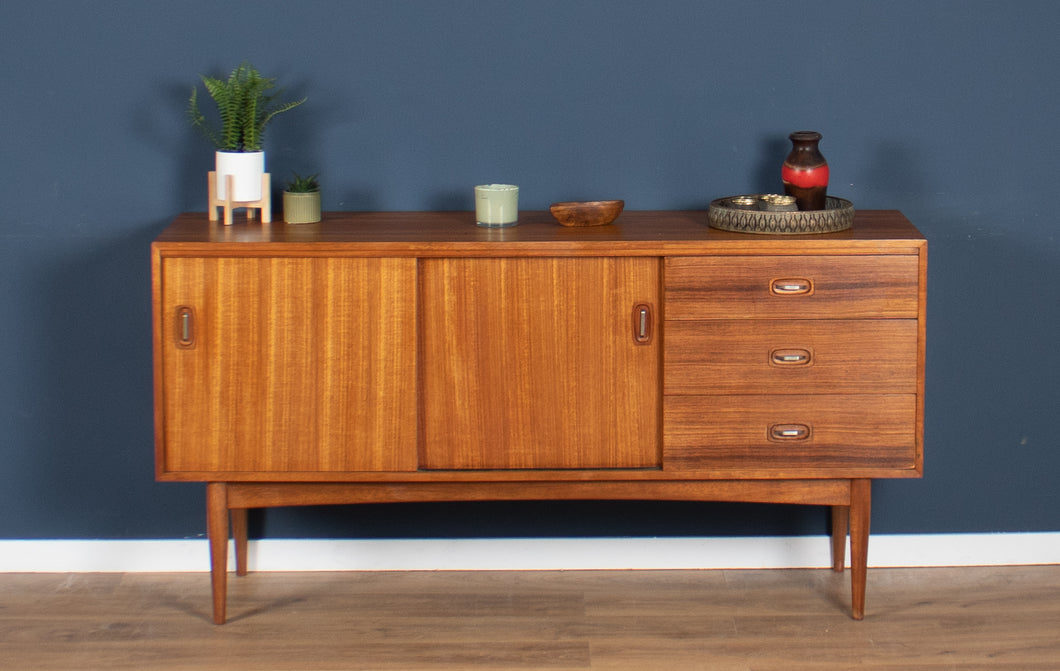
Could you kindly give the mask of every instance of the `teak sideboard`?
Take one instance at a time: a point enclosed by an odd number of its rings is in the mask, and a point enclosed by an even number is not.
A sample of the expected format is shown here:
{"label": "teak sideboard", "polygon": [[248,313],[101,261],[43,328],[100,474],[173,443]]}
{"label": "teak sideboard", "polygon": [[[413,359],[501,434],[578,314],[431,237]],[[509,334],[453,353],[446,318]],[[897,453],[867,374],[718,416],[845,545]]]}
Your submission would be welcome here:
{"label": "teak sideboard", "polygon": [[516,228],[481,229],[467,212],[327,213],[318,225],[242,222],[225,227],[199,212],[180,215],[152,244],[156,462],[158,480],[207,482],[207,515],[215,623],[225,622],[227,550],[231,522],[238,574],[246,573],[247,509],[276,506],[389,502],[569,499],[740,501],[831,506],[833,569],[843,571],[849,529],[853,618],[863,618],[872,479],[921,476],[924,395],[926,240],[898,211],[862,211],[848,231],[818,235],[748,235],[710,229],[704,211],[628,211],[610,226],[572,228],[558,226],[547,212],[523,212]]}

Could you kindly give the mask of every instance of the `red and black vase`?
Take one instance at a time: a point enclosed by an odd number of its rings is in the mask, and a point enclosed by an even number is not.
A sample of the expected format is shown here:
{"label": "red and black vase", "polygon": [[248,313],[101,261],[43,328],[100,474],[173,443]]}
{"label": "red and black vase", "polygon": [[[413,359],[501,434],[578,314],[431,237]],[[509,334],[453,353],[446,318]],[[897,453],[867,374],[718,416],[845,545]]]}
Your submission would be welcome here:
{"label": "red and black vase", "polygon": [[820,133],[813,131],[797,131],[788,136],[793,146],[791,152],[784,161],[781,172],[786,195],[795,196],[798,210],[822,210],[826,208],[826,199],[829,176],[829,167],[818,146],[822,137]]}

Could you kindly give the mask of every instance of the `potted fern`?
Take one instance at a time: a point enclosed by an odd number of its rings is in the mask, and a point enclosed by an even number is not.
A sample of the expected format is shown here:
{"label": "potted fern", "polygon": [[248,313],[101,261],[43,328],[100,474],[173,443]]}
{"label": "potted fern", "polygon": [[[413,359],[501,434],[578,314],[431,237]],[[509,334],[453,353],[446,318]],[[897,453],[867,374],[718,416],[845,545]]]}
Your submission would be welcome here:
{"label": "potted fern", "polygon": [[274,117],[305,102],[305,98],[296,101],[280,102],[276,100],[283,91],[270,92],[275,86],[275,78],[264,77],[248,62],[244,61],[232,71],[226,80],[199,75],[203,84],[216,105],[220,118],[220,130],[210,124],[199,108],[197,87],[193,88],[188,106],[188,116],[193,126],[199,129],[215,146],[217,193],[220,199],[226,199],[226,175],[234,175],[234,193],[231,199],[238,202],[260,201],[265,162],[262,144],[264,130]]}
{"label": "potted fern", "polygon": [[321,221],[321,198],[320,189],[316,174],[304,178],[293,171],[293,179],[289,181],[283,194],[283,209],[285,221],[290,224],[315,223]]}

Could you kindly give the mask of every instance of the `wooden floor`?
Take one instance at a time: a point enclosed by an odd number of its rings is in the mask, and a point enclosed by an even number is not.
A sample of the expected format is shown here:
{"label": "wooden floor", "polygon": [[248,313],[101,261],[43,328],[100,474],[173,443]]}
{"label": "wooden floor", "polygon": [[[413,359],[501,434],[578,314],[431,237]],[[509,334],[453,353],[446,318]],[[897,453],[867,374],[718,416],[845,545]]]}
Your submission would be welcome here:
{"label": "wooden floor", "polygon": [[1060,669],[1060,566],[941,569],[870,569],[866,620],[857,623],[849,618],[848,576],[821,570],[260,573],[229,580],[229,623],[219,627],[211,623],[208,574],[0,574],[0,670],[188,669],[319,670],[358,669],[666,669],[757,670],[822,669]]}

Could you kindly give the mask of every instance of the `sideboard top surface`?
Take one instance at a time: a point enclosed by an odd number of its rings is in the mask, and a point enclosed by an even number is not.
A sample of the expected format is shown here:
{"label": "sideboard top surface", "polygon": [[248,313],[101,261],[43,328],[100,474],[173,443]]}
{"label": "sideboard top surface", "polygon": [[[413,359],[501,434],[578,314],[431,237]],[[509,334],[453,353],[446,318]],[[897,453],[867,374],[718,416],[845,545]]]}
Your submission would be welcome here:
{"label": "sideboard top surface", "polygon": [[191,253],[204,254],[343,254],[403,256],[483,255],[660,255],[740,253],[751,248],[757,253],[795,254],[840,252],[887,253],[915,253],[926,244],[923,236],[900,212],[893,210],[857,211],[853,228],[842,232],[811,235],[759,235],[728,232],[707,227],[707,211],[626,211],[611,225],[588,227],[563,227],[544,211],[521,212],[519,226],[507,228],[486,228],[475,225],[473,212],[327,212],[320,223],[290,225],[281,221],[268,224],[238,216],[230,226],[208,220],[206,213],[185,213],[179,216],[156,238],[155,247],[169,254]]}

